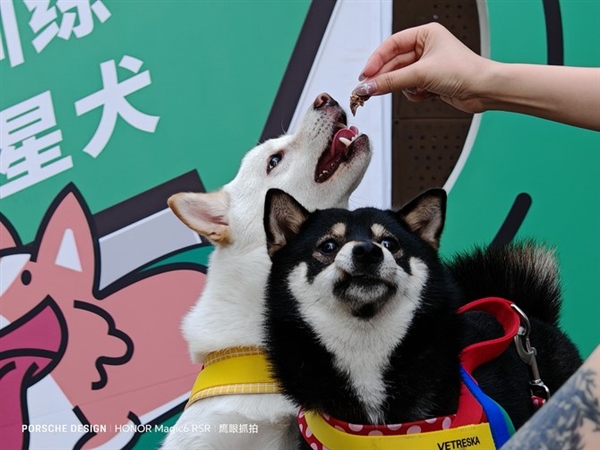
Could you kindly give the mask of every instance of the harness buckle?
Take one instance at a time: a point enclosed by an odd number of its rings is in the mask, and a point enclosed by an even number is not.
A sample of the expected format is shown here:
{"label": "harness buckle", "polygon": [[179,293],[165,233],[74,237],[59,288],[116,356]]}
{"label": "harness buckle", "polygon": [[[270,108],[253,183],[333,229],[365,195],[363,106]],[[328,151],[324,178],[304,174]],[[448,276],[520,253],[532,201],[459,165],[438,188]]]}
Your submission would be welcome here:
{"label": "harness buckle", "polygon": [[516,311],[520,318],[521,323],[517,334],[514,339],[516,350],[521,359],[529,366],[530,379],[529,384],[532,397],[538,397],[545,401],[549,400],[550,394],[550,390],[544,383],[541,378],[536,358],[537,352],[535,348],[531,346],[529,337],[531,330],[531,324],[526,314],[516,305],[512,302],[511,308]]}

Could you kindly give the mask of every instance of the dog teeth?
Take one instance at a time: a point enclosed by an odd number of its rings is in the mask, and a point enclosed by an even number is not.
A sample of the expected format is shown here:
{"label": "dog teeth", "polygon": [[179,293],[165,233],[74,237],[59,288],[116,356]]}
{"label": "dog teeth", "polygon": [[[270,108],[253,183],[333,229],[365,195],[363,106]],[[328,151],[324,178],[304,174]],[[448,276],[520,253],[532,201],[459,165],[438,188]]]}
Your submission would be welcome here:
{"label": "dog teeth", "polygon": [[341,142],[347,147],[349,147],[351,144],[353,140],[350,140],[344,137],[340,137],[339,140]]}
{"label": "dog teeth", "polygon": [[341,143],[345,145],[345,147],[349,147],[354,140],[358,137],[358,135],[354,135],[351,139],[349,139],[345,137],[340,137],[338,138]]}

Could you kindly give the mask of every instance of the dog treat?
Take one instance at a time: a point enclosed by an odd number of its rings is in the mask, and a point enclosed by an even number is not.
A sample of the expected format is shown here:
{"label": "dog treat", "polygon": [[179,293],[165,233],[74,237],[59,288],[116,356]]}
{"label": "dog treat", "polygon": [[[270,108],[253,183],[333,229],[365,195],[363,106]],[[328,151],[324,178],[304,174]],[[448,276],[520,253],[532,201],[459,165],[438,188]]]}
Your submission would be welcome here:
{"label": "dog treat", "polygon": [[371,97],[369,96],[363,96],[356,94],[352,94],[350,97],[350,108],[353,116],[355,116],[357,109],[359,106],[363,106],[366,101]]}

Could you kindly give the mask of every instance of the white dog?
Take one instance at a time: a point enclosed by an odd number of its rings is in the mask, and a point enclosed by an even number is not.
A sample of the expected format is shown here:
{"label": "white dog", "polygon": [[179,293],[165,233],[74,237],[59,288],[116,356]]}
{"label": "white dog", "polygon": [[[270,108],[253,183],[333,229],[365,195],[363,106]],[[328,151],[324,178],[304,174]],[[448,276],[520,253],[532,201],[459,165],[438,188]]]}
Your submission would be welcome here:
{"label": "white dog", "polygon": [[[178,217],[189,227],[208,238],[216,246],[210,257],[207,283],[199,300],[184,319],[182,327],[193,361],[203,363],[218,351],[243,347],[260,349],[263,337],[262,320],[264,290],[270,266],[263,223],[264,202],[268,188],[279,188],[291,194],[310,210],[331,207],[347,207],[349,197],[362,179],[371,157],[369,138],[354,127],[348,128],[346,114],[336,101],[327,94],[320,94],[307,112],[297,132],[264,142],[245,155],[236,177],[218,191],[210,193],[179,193],[169,199],[169,205]],[[189,403],[163,445],[163,449],[276,449],[297,448],[299,437],[295,420],[297,409],[279,393],[218,395]],[[239,371],[230,368],[212,377],[229,376]]]}

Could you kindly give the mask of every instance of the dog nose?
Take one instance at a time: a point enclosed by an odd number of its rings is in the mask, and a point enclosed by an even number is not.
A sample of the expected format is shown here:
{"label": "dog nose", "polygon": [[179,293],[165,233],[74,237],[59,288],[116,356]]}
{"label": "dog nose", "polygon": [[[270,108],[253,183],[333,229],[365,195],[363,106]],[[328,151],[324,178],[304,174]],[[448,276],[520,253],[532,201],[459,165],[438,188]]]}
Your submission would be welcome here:
{"label": "dog nose", "polygon": [[332,98],[329,94],[325,93],[320,93],[316,98],[314,102],[314,109],[318,109],[322,108],[326,106],[336,106],[338,105],[337,101]]}
{"label": "dog nose", "polygon": [[352,251],[353,258],[356,265],[365,268],[369,266],[378,265],[383,259],[383,253],[382,248],[378,246],[369,241],[357,243],[353,248]]}

